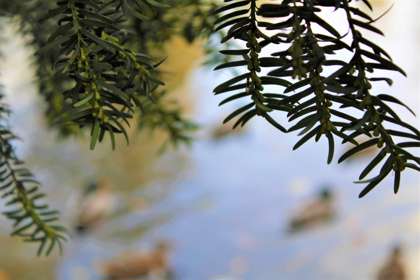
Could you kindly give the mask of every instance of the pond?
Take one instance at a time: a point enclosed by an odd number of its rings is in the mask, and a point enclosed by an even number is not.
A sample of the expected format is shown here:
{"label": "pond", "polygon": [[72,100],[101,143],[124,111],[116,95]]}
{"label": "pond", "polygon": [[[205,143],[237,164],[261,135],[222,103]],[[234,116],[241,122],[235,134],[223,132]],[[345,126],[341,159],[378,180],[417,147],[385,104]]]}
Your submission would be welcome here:
{"label": "pond", "polygon": [[[47,129],[42,116],[42,102],[36,96],[28,50],[23,47],[23,39],[13,35],[13,28],[8,28],[4,35],[13,39],[4,47],[5,56],[2,65],[2,77],[9,100],[16,110],[11,123],[23,140],[19,149],[46,187],[52,205],[62,209],[65,223],[71,224],[77,212],[83,185],[92,178],[108,176],[119,203],[126,206],[108,221],[90,233],[82,236],[73,235],[61,258],[34,260],[26,246],[8,237],[9,224],[1,216],[0,255],[0,269],[9,272],[13,279],[53,279],[66,280],[101,279],[99,268],[102,262],[125,252],[147,248],[162,239],[171,243],[170,262],[177,280],[195,280],[360,279],[373,279],[390,250],[397,243],[402,244],[411,280],[420,278],[420,179],[418,174],[407,172],[398,195],[393,195],[392,182],[388,180],[363,199],[356,198],[362,187],[352,183],[367,160],[362,158],[343,165],[326,165],[326,143],[308,144],[293,153],[291,149],[296,139],[295,135],[283,135],[262,121],[252,121],[244,131],[218,140],[211,139],[212,131],[229,111],[229,107],[218,108],[219,99],[211,94],[212,88],[227,77],[200,65],[200,53],[196,47],[183,47],[178,53],[187,52],[198,59],[185,65],[178,61],[168,62],[178,64],[183,74],[173,80],[176,96],[183,95],[183,104],[202,128],[191,148],[183,148],[157,157],[159,136],[143,133],[139,136],[133,132],[133,143],[114,152],[107,145],[91,153],[85,140],[57,140],[56,135]],[[420,112],[419,75],[420,26],[416,14],[420,7],[420,1],[407,1],[410,3],[396,3],[391,11],[377,25],[386,31],[387,37],[378,39],[389,51],[397,63],[407,70],[408,78],[396,76],[394,86],[388,90]],[[287,231],[288,222],[293,212],[325,186],[330,186],[335,195],[337,215],[328,223],[294,234]],[[390,1],[377,1],[378,14],[389,6]],[[407,119],[418,126],[419,122],[407,114]]]}

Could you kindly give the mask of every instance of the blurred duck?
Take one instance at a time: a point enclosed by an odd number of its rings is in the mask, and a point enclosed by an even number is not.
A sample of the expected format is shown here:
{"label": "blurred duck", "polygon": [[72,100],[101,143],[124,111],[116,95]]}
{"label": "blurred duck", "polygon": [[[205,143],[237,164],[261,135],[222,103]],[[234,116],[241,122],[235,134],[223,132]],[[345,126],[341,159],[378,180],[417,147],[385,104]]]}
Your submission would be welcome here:
{"label": "blurred duck", "polygon": [[219,125],[214,128],[211,133],[211,138],[214,140],[221,140],[231,136],[244,134],[245,128],[240,126],[233,128],[231,126],[224,124],[226,125]]}
{"label": "blurred duck", "polygon": [[134,279],[157,279],[161,280],[170,278],[169,259],[169,244],[160,240],[156,245],[154,249],[148,252],[131,253],[120,257],[116,260],[107,262],[102,265],[102,273],[105,277],[105,279],[111,280]]}
{"label": "blurred duck", "polygon": [[78,233],[83,233],[101,224],[105,219],[112,212],[114,204],[114,196],[107,180],[102,179],[97,182],[88,185],[84,193],[84,200],[81,206],[77,223],[76,229]]}
{"label": "blurred duck", "polygon": [[290,222],[290,231],[298,231],[305,228],[321,223],[328,221],[333,217],[335,213],[334,204],[334,198],[332,193],[329,188],[325,188],[321,190],[318,196],[315,200],[311,201],[302,207],[292,218]]}
{"label": "blurred duck", "polygon": [[402,256],[402,249],[400,245],[396,245],[393,249],[387,260],[379,271],[377,276],[377,280],[403,280],[407,279],[406,270],[405,272],[405,267]]}

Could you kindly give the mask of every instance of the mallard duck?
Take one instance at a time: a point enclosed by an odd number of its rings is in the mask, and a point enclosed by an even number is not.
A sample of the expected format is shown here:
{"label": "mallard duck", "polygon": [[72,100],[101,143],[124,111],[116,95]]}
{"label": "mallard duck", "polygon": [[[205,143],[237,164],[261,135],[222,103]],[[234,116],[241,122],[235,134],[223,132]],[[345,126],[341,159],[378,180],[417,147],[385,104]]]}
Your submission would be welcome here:
{"label": "mallard duck", "polygon": [[377,276],[377,280],[403,280],[407,279],[407,277],[404,262],[403,263],[402,249],[400,245],[396,245],[393,249],[391,253],[386,261],[379,271]]}
{"label": "mallard duck", "polygon": [[112,260],[103,264],[101,267],[102,273],[105,277],[105,279],[111,280],[134,279],[144,279],[140,277],[160,276],[158,279],[166,279],[170,276],[169,261],[169,243],[161,241],[157,243],[154,249],[148,252],[131,253],[120,257],[116,260]]}
{"label": "mallard duck", "polygon": [[97,182],[89,184],[85,191],[84,201],[83,202],[79,214],[76,228],[77,232],[81,233],[86,231],[101,224],[104,220],[112,211],[114,203],[114,196],[109,185],[108,181],[106,179],[102,179]]}
{"label": "mallard duck", "polygon": [[320,192],[317,198],[303,206],[292,218],[290,222],[290,231],[296,231],[302,229],[306,227],[330,220],[334,215],[335,210],[334,207],[334,197],[332,193],[329,188],[323,188]]}

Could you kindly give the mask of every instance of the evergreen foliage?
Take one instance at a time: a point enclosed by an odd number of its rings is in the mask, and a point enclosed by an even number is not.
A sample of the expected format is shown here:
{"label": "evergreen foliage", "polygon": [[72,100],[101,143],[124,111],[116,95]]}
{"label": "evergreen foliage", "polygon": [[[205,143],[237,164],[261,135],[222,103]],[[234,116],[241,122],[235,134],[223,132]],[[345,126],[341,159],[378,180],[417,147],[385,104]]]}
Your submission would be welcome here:
{"label": "evergreen foliage", "polygon": [[[164,84],[159,68],[165,57],[162,46],[174,36],[183,36],[189,43],[198,38],[222,37],[220,45],[209,44],[208,51],[213,61],[220,61],[215,70],[234,70],[235,76],[214,88],[215,95],[228,95],[219,105],[244,100],[248,101],[226,117],[225,122],[235,120],[233,127],[243,126],[255,117],[261,117],[283,133],[299,132],[295,150],[313,138],[316,142],[324,137],[328,145],[327,163],[334,159],[336,143],[351,143],[355,146],[340,157],[339,163],[373,146],[379,147],[378,153],[361,173],[358,183],[366,184],[359,197],[364,196],[392,173],[395,193],[399,190],[401,174],[406,169],[420,170],[420,158],[411,151],[420,146],[420,132],[402,119],[393,109],[394,105],[401,105],[412,111],[393,95],[373,92],[372,84],[380,82],[393,83],[382,70],[406,74],[393,61],[386,51],[363,35],[368,32],[384,35],[374,24],[376,20],[361,9],[359,3],[373,9],[368,0],[279,0],[265,2],[261,0],[227,0],[223,2],[207,0],[41,0],[12,1],[0,0],[0,14],[17,20],[23,33],[30,34],[40,94],[44,97],[47,108],[46,115],[51,125],[67,136],[86,130],[90,132],[90,145],[92,149],[107,137],[115,149],[117,135],[123,135],[129,142],[127,128],[135,117],[140,126],[166,131],[170,142],[176,144],[190,142],[195,125],[183,117],[179,108],[166,102]],[[48,254],[65,239],[63,227],[56,225],[57,212],[38,202],[43,196],[39,191],[39,184],[16,156],[11,142],[15,137],[7,125],[8,106],[2,103],[0,107],[0,189],[10,210],[4,214],[14,222],[14,235],[39,243],[39,254]],[[346,17],[349,32],[342,34],[321,15],[324,10]],[[279,123],[278,113],[287,115],[288,123]],[[267,54],[268,48],[275,49],[275,53]],[[377,169],[377,174],[365,179]],[[216,56],[218,50],[224,57]]]}
{"label": "evergreen foliage", "polygon": [[7,105],[3,103],[3,96],[1,93],[0,98],[0,187],[1,198],[5,201],[8,210],[2,213],[13,222],[14,230],[11,235],[20,237],[29,242],[35,242],[39,244],[38,251],[38,255],[46,254],[47,255],[57,246],[62,250],[62,242],[66,240],[64,228],[56,223],[59,218],[59,214],[56,210],[52,210],[41,200],[46,196],[40,190],[40,183],[36,180],[31,172],[25,167],[24,162],[19,159],[16,154],[12,142],[18,138],[10,130],[7,123],[9,112]]}
{"label": "evergreen foliage", "polygon": [[[377,146],[380,150],[377,155],[360,174],[358,183],[367,184],[360,194],[362,198],[393,171],[395,193],[399,191],[401,172],[408,168],[420,171],[420,158],[414,155],[410,148],[420,147],[420,132],[415,128],[401,119],[389,105],[394,104],[402,105],[414,114],[412,110],[396,98],[388,94],[373,94],[372,83],[380,82],[393,83],[390,78],[377,75],[378,70],[394,71],[405,75],[404,71],[394,63],[386,51],[362,35],[365,30],[382,35],[384,34],[373,25],[374,19],[353,4],[358,1],[344,0],[284,0],[258,6],[256,0],[225,0],[226,4],[215,11],[219,14],[216,31],[225,27],[228,31],[222,42],[230,40],[242,40],[247,47],[240,49],[222,50],[224,54],[237,57],[235,60],[219,65],[216,69],[247,67],[247,71],[223,83],[214,89],[215,94],[232,93],[221,104],[242,98],[248,98],[251,102],[237,109],[224,120],[226,122],[238,116],[235,126],[244,124],[255,116],[261,116],[282,132],[290,132],[299,131],[300,139],[292,149],[297,149],[311,139],[320,140],[323,136],[327,140],[329,148],[327,163],[333,161],[336,138],[343,143],[351,142],[355,146],[339,158],[339,163],[372,146]],[[349,29],[349,35],[339,33],[334,26],[321,17],[320,13],[328,8],[335,13],[340,13],[346,17]],[[286,129],[284,125],[278,123],[271,115],[277,111],[286,113],[291,126]],[[268,57],[261,57],[261,50],[270,44],[279,49]],[[264,86],[273,84],[283,88],[278,91],[264,93]],[[379,173],[369,179],[363,180],[380,164]],[[373,9],[368,0],[361,1],[370,9]],[[351,58],[347,60],[342,59],[344,53],[349,53]],[[263,75],[262,68],[268,69]],[[359,141],[361,135],[365,140]]]}

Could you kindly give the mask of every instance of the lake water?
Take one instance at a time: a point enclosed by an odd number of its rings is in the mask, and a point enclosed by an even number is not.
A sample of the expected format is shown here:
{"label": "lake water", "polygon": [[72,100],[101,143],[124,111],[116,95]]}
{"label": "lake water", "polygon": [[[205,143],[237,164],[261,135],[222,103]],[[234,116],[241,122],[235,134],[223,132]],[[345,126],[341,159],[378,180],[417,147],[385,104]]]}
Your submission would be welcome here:
{"label": "lake water", "polygon": [[[148,135],[137,136],[130,147],[123,147],[111,154],[108,147],[102,147],[93,154],[89,153],[85,141],[68,140],[57,142],[55,135],[47,130],[41,115],[41,101],[36,98],[28,61],[28,51],[22,47],[22,40],[16,37],[5,48],[15,52],[8,52],[2,67],[2,76],[10,102],[16,110],[12,124],[25,141],[20,150],[45,185],[54,205],[63,210],[65,222],[70,223],[77,209],[80,188],[87,179],[106,174],[110,176],[121,203],[146,201],[146,207],[130,207],[87,236],[73,237],[67,245],[64,256],[51,261],[43,260],[32,262],[32,256],[24,253],[27,247],[4,236],[0,238],[0,246],[11,250],[0,250],[0,269],[10,270],[19,279],[53,279],[66,280],[101,279],[96,269],[101,262],[127,251],[140,250],[162,239],[172,242],[171,263],[178,280],[211,280],[346,279],[372,279],[392,246],[398,242],[404,246],[410,279],[420,279],[420,179],[418,174],[407,172],[398,195],[393,194],[392,183],[389,179],[363,199],[356,198],[362,187],[352,183],[367,160],[362,159],[341,165],[326,165],[326,143],[308,144],[293,153],[291,148],[296,140],[295,135],[283,135],[262,121],[253,120],[244,133],[216,141],[210,139],[211,130],[232,108],[217,108],[219,98],[212,96],[212,88],[227,77],[200,66],[193,68],[184,78],[184,83],[178,90],[186,94],[193,118],[203,126],[192,147],[156,157],[156,147]],[[395,94],[420,113],[419,82],[419,67],[420,27],[416,14],[420,7],[420,1],[409,1],[410,4],[397,2],[391,12],[377,24],[386,31],[387,37],[379,40],[389,51],[397,63],[407,70],[408,80],[395,75],[395,84],[388,92]],[[337,197],[337,217],[329,223],[294,235],[287,232],[286,227],[291,214],[304,202],[325,185],[331,186]],[[388,7],[386,1],[379,1],[378,10],[383,11]],[[419,121],[406,115],[412,122],[419,126]],[[1,232],[6,235],[9,227],[2,227]],[[2,217],[0,223],[8,225]]]}

